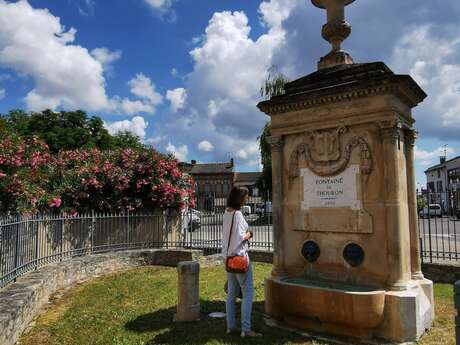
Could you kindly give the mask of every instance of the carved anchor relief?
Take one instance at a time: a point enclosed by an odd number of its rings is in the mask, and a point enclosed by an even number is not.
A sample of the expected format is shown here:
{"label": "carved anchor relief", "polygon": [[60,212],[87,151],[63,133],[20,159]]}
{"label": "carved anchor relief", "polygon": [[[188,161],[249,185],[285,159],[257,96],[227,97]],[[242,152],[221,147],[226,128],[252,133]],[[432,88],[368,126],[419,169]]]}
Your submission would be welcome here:
{"label": "carved anchor relief", "polygon": [[348,131],[344,125],[335,129],[319,131],[309,131],[305,133],[306,141],[297,146],[291,154],[289,164],[289,175],[291,179],[299,176],[299,157],[304,156],[308,166],[314,173],[320,176],[331,176],[336,175],[345,170],[350,160],[352,151],[357,147],[360,151],[360,170],[362,174],[367,175],[371,174],[373,162],[369,147],[364,138],[357,136],[352,138],[344,145],[342,145],[341,138],[342,134]]}

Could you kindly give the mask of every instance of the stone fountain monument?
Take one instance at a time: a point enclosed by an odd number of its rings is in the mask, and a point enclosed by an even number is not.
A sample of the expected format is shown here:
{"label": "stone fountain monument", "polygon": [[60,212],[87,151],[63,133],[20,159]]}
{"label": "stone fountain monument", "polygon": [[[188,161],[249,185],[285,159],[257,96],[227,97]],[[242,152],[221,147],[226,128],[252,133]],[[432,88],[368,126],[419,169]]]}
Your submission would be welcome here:
{"label": "stone fountain monument", "polygon": [[317,71],[285,85],[285,93],[260,103],[257,107],[271,117],[271,135],[273,176],[274,262],[272,274],[266,280],[265,288],[266,312],[279,323],[316,332],[349,337],[368,343],[373,339],[379,343],[385,341],[401,343],[418,340],[431,325],[434,315],[432,282],[424,278],[421,269],[416,212],[414,161],[414,143],[416,138],[412,109],[427,96],[409,75],[395,75],[383,62],[355,64],[352,57],[341,49],[341,44],[351,32],[351,28],[344,18],[344,8],[355,0],[312,0],[314,5],[327,10],[328,23],[322,27],[322,36],[332,44],[332,51],[319,60]]}

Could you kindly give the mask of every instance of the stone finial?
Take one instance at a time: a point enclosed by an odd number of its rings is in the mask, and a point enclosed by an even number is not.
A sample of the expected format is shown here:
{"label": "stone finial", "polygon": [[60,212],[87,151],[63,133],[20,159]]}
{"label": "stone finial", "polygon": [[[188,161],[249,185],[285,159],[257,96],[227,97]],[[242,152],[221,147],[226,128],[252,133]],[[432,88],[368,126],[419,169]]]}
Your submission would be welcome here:
{"label": "stone finial", "polygon": [[349,54],[341,49],[341,43],[351,34],[351,27],[345,20],[345,7],[356,0],[311,0],[315,6],[327,10],[327,18],[328,22],[322,27],[322,37],[332,45],[332,51],[318,61],[318,70],[345,64],[353,64],[353,59]]}

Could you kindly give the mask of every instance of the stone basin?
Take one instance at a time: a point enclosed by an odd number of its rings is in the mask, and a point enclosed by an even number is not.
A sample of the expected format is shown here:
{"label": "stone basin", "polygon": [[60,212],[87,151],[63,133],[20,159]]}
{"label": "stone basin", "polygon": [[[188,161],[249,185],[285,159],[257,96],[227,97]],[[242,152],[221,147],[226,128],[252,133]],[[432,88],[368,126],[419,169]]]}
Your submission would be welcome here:
{"label": "stone basin", "polygon": [[265,305],[267,314],[279,320],[291,325],[309,330],[330,332],[338,334],[362,336],[368,334],[382,322],[385,302],[385,291],[368,287],[349,285],[335,282],[315,281],[298,278],[286,278],[282,279],[270,277],[265,279]]}

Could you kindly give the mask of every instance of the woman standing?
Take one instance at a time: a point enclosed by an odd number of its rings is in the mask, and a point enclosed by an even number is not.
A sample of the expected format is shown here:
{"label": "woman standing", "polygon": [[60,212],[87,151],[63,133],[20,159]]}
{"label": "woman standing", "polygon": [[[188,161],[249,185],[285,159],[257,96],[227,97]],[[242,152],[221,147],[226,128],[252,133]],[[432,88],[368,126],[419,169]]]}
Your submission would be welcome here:
{"label": "woman standing", "polygon": [[227,208],[223,218],[223,230],[222,245],[224,257],[237,255],[246,257],[249,263],[249,267],[247,272],[243,274],[227,273],[228,285],[228,291],[226,303],[227,327],[227,333],[231,333],[237,331],[236,322],[236,297],[240,287],[243,297],[241,311],[241,337],[254,337],[262,335],[251,330],[251,323],[252,305],[254,293],[252,268],[247,251],[248,251],[248,242],[252,237],[252,232],[247,230],[249,227],[241,211],[242,206],[247,202],[248,192],[246,188],[233,187],[229,195],[227,202]]}

